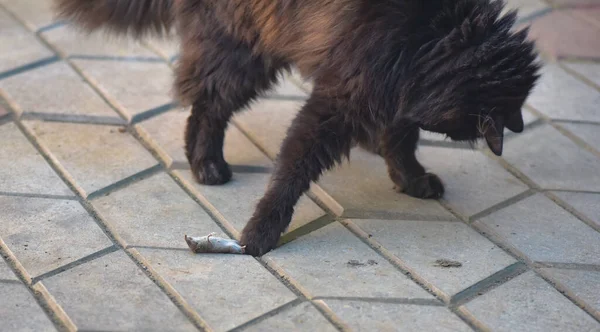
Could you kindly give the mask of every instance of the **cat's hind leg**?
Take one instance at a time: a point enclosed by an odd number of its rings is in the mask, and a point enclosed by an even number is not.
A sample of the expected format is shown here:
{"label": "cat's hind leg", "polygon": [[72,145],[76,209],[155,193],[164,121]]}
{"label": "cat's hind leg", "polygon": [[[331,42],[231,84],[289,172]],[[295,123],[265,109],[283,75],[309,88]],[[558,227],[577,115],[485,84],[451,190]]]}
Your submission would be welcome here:
{"label": "cat's hind leg", "polygon": [[192,106],[191,114],[188,119],[185,135],[185,144],[186,154],[194,176],[199,183],[210,185],[223,184],[230,180],[232,173],[223,155],[224,132],[233,113],[244,108],[263,91],[268,89],[276,81],[278,73],[288,67],[284,62],[255,54],[244,44],[227,37],[220,37],[219,40],[207,39],[197,40],[193,43],[184,44],[176,73],[175,87],[181,101]]}
{"label": "cat's hind leg", "polygon": [[443,196],[445,190],[442,182],[438,176],[432,173],[428,173],[416,158],[415,154],[419,137],[419,128],[410,124],[400,122],[387,129],[382,139],[382,147],[381,154],[386,161],[388,168],[388,172],[398,191],[417,198],[439,198]]}

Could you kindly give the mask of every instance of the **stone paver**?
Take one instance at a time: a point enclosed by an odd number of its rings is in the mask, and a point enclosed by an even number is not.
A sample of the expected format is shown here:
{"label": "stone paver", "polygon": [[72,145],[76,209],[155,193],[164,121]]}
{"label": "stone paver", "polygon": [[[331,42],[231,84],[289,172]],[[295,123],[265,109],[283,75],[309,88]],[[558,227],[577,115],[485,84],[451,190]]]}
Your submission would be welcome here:
{"label": "stone paver", "polygon": [[[187,120],[190,115],[190,109],[175,109],[168,112],[152,118],[137,125],[140,131],[147,141],[151,142],[164,160],[170,165],[175,162],[179,164],[188,166],[188,162],[185,153],[185,146],[184,137]],[[234,126],[230,125],[227,130],[225,137],[224,150],[225,159],[231,166],[246,166],[262,168],[266,168],[271,166],[272,162],[255,146]]]}
{"label": "stone paver", "polygon": [[600,313],[600,283],[597,281],[600,280],[600,271],[585,271],[577,270],[555,269],[543,269],[560,283],[568,288],[577,297],[581,299],[593,308],[598,313]]}
{"label": "stone paver", "polygon": [[507,241],[534,261],[541,261],[569,263],[600,264],[600,234],[541,194],[537,194],[483,218],[479,223],[485,224],[488,228],[504,237]]}
{"label": "stone paver", "polygon": [[224,331],[233,328],[295,299],[295,295],[251,257],[235,255],[195,255],[187,251],[146,249],[140,249],[141,254],[147,259],[152,267],[176,289],[179,294],[203,317],[215,331]]}
{"label": "stone paver", "polygon": [[542,76],[529,98],[526,102],[540,112],[554,119],[567,120],[577,120],[600,121],[600,113],[598,113],[596,105],[600,104],[600,92],[592,87],[580,81],[555,64],[548,63],[544,66],[541,72]]}
{"label": "stone paver", "polygon": [[584,142],[597,151],[600,151],[600,135],[597,133],[600,133],[600,125],[596,124],[578,123],[560,123],[560,126],[566,129],[572,133],[576,136],[580,137]]}
{"label": "stone paver", "polygon": [[24,194],[35,194],[58,195],[72,196],[73,194],[69,189],[31,144],[14,123],[8,123],[0,126],[0,142],[10,142],[10,144],[3,144],[0,150],[0,187],[0,191]]}
{"label": "stone paver", "polygon": [[9,114],[5,107],[4,106],[0,104],[0,118],[1,118]]}
{"label": "stone paver", "polygon": [[4,90],[12,101],[17,104],[19,111],[30,113],[45,113],[97,116],[118,118],[117,113],[113,110],[66,64],[62,62],[58,62],[19,74],[0,81],[0,89]]}
{"label": "stone paver", "polygon": [[586,216],[593,221],[600,227],[600,193],[587,193],[565,192],[555,192],[553,193],[568,204],[572,206],[578,211]]}
{"label": "stone paver", "polygon": [[[203,186],[196,183],[190,171],[184,170],[175,172],[179,178],[183,179],[188,185],[193,187],[213,205],[225,218],[230,223],[240,232],[252,216],[257,202],[261,198],[265,191],[271,174],[257,173],[234,173],[231,181],[224,185],[220,186]],[[298,204],[295,209],[291,224],[286,232],[290,232],[317,219],[327,214],[306,196],[302,196]]]}
{"label": "stone paver", "polygon": [[80,330],[177,331],[195,331],[196,329],[168,298],[130,259],[125,253],[120,251],[109,254],[46,279],[42,282]]}
{"label": "stone paver", "polygon": [[[536,41],[536,46],[551,56],[559,58],[568,57],[597,58],[600,56],[600,40],[596,37],[600,31],[600,26],[597,26],[585,20],[581,20],[576,14],[580,11],[585,11],[585,9],[575,9],[573,10],[556,10],[538,19],[531,24],[530,37]],[[560,26],[560,30],[554,27]]]}
{"label": "stone paver", "polygon": [[343,216],[351,218],[391,218],[414,219],[448,220],[454,217],[433,200],[421,200],[397,193],[394,189],[394,185],[388,175],[384,160],[380,157],[359,149],[353,149],[351,153],[351,161],[329,172],[325,173],[318,183],[331,197],[343,207]]}
{"label": "stone paver", "polygon": [[54,54],[35,39],[36,38],[31,34],[16,21],[11,18],[7,13],[0,8],[0,43],[1,47],[0,58],[0,79],[4,72],[38,61],[52,57]]}
{"label": "stone paver", "polygon": [[[54,14],[52,11],[52,1],[28,0],[0,0],[0,4],[16,15],[20,17],[30,29],[35,30],[46,27],[54,23]],[[35,11],[31,9],[35,7]]]}
{"label": "stone paver", "polygon": [[354,331],[468,331],[472,331],[466,324],[444,307],[438,307],[402,304],[362,302],[355,301],[327,300],[326,302]]}
{"label": "stone paver", "polygon": [[418,157],[424,165],[439,176],[445,184],[445,190],[444,199],[452,206],[453,210],[465,216],[469,217],[490,207],[527,190],[526,186],[496,163],[477,151],[441,148],[423,147],[419,149]]}
{"label": "stone paver", "polygon": [[33,332],[44,331],[56,331],[52,323],[32,296],[24,285],[12,283],[0,283],[0,297],[3,301],[0,301],[0,319],[2,330],[11,331],[29,331]]}
{"label": "stone paver", "polygon": [[598,323],[548,284],[531,272],[529,272],[514,279],[467,304],[466,308],[485,324],[489,326],[493,326],[495,331],[509,331],[524,330],[533,332],[558,331],[597,331]]}
{"label": "stone paver", "polygon": [[50,199],[0,196],[0,235],[9,248],[16,256],[31,276],[35,277],[60,267],[110,246],[112,243],[78,202]]}
{"label": "stone paver", "polygon": [[572,70],[586,78],[600,87],[600,63],[590,62],[562,62],[566,67]]}
{"label": "stone paver", "polygon": [[18,280],[18,279],[10,268],[7,263],[2,260],[0,260],[0,279],[3,280],[11,280],[15,281]]}
{"label": "stone paver", "polygon": [[88,79],[96,84],[98,88],[130,118],[172,102],[171,90],[172,86],[172,71],[166,64],[158,62],[116,61],[88,60],[78,59],[73,62],[81,69]]}
{"label": "stone paver", "polygon": [[405,298],[432,298],[432,296],[412,282],[389,263],[357,238],[353,234],[338,223],[333,223],[302,237],[267,254],[266,259],[273,262],[309,291],[314,296],[336,297],[341,296],[352,297]]}
{"label": "stone paver", "polygon": [[182,237],[187,234],[193,236],[203,235],[218,231],[218,227],[200,206],[194,201],[166,174],[161,173],[99,198],[92,201],[102,217],[124,240],[127,245],[186,248],[188,247]]}
{"label": "stone paver", "polygon": [[[185,124],[191,110],[175,105],[172,94],[173,70],[177,65],[179,39],[173,34],[161,39],[150,36],[139,42],[101,32],[88,35],[52,19],[52,0],[0,0],[0,243],[19,271],[14,274],[6,256],[0,259],[0,330],[46,331],[74,323],[80,331],[192,331],[207,323],[209,330],[298,331],[332,331],[341,325],[355,331],[468,331],[472,328],[494,331],[600,331],[600,219],[600,38],[600,3],[596,0],[508,0],[509,8],[520,8],[517,30],[532,24],[531,36],[546,61],[540,82],[522,110],[526,129],[522,135],[506,131],[504,156],[492,157],[482,141],[474,145],[477,151],[468,151],[469,145],[424,131],[418,152],[422,164],[444,180],[447,192],[442,201],[416,199],[396,192],[382,157],[354,148],[349,161],[326,173],[299,202],[281,246],[259,259],[240,255],[194,254],[187,250],[183,235],[203,236],[210,233],[237,238],[266,189],[281,144],[291,123],[312,91],[313,81],[303,79],[296,68],[281,74],[280,82],[236,115],[226,134],[224,152],[233,172],[233,180],[222,186],[202,186],[194,181],[184,151]],[[34,283],[31,291],[18,278],[22,274]],[[43,290],[43,310],[32,293]],[[447,266],[439,260],[458,262],[461,266]]]}
{"label": "stone paver", "polygon": [[600,178],[599,174],[600,164],[600,158],[579,147],[560,132],[548,125],[544,125],[526,132],[506,143],[504,157],[528,177],[544,189],[565,189],[589,191],[600,191]]}
{"label": "stone paver", "polygon": [[267,99],[261,99],[249,106],[249,111],[237,114],[234,118],[236,122],[240,124],[241,128],[251,136],[253,140],[263,147],[269,156],[273,159],[277,156],[281,144],[286,135],[289,126],[304,103],[303,101]]}
{"label": "stone paver", "polygon": [[506,0],[507,6],[506,12],[511,9],[518,9],[519,17],[523,18],[524,17],[528,17],[531,15],[537,14],[548,8],[548,5],[544,1],[540,0]]}
{"label": "stone paver", "polygon": [[125,57],[135,57],[160,59],[156,55],[149,50],[145,48],[138,42],[123,38],[119,38],[103,33],[96,33],[88,34],[80,31],[69,26],[62,27],[43,32],[41,35],[62,54],[66,56],[101,58],[108,60],[112,58]]}
{"label": "stone paver", "polygon": [[41,142],[64,167],[68,172],[88,195],[111,184],[149,168],[157,164],[155,160],[135,139],[125,132],[121,132],[117,127],[92,125],[34,121],[29,121],[25,124],[33,130]]}
{"label": "stone paver", "polygon": [[337,331],[320,313],[312,304],[306,302],[289,309],[288,309],[274,316],[255,324],[241,330],[248,332],[251,331],[259,332],[268,331],[317,331],[330,332]]}
{"label": "stone paver", "polygon": [[[406,221],[378,220],[356,220],[355,223],[366,232],[373,236],[373,239],[389,250],[417,274],[422,277],[429,283],[449,297],[499,271],[516,261],[499,248],[478,233],[460,222]],[[447,260],[461,263],[460,267],[449,268],[440,266],[437,260]]]}

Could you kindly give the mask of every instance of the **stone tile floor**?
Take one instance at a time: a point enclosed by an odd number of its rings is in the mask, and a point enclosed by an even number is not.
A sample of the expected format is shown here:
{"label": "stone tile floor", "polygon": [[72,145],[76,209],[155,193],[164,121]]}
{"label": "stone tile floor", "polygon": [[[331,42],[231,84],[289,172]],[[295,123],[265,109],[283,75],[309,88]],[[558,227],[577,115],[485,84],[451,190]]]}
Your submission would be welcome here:
{"label": "stone tile floor", "polygon": [[504,157],[498,158],[483,149],[473,151],[426,132],[420,150],[421,159],[447,182],[447,194],[441,202],[416,200],[393,192],[383,161],[356,149],[351,162],[329,173],[303,197],[281,247],[259,259],[232,255],[194,255],[186,249],[183,234],[202,235],[213,231],[236,239],[267,184],[272,162],[287,127],[311,88],[294,74],[284,77],[279,87],[235,119],[227,134],[226,157],[234,168],[233,182],[219,188],[196,185],[188,171],[182,147],[182,131],[187,112],[174,106],[170,95],[171,69],[177,57],[177,42],[151,39],[140,43],[97,35],[83,36],[52,18],[48,0],[0,0],[0,299],[0,331],[186,331],[190,330],[408,331],[600,331],[600,37],[600,0],[509,0],[510,6],[522,8],[520,21],[531,28],[546,63],[542,80],[525,107],[526,133],[508,136]]}

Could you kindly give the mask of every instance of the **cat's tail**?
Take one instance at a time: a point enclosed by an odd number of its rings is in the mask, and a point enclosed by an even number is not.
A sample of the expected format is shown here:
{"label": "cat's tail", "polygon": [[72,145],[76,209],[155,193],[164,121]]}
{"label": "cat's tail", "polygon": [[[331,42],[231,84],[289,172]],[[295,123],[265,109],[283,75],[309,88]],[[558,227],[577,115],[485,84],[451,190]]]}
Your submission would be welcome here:
{"label": "cat's tail", "polygon": [[175,0],[54,0],[56,12],[59,18],[72,22],[90,32],[103,28],[113,33],[131,35],[135,37],[140,37],[147,34],[155,34],[160,35],[168,33],[174,22],[174,11],[173,4]]}

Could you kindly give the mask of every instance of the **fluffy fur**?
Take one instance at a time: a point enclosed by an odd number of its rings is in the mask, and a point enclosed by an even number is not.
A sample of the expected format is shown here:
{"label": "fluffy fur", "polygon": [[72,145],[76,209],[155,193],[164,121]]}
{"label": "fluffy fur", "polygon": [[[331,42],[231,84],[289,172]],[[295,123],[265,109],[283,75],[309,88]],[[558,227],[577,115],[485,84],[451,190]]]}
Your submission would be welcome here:
{"label": "fluffy fur", "polygon": [[521,108],[538,77],[533,44],[526,40],[527,30],[512,32],[517,13],[512,12],[502,17],[503,2],[486,0],[87,0],[56,0],[62,17],[74,20],[90,31],[104,26],[114,31],[139,36],[146,32],[164,32],[175,21],[182,43],[181,56],[176,73],[175,87],[181,103],[193,106],[185,134],[187,157],[198,182],[209,185],[223,184],[232,177],[222,152],[224,132],[231,116],[272,85],[281,71],[295,64],[304,76],[314,80],[314,90],[290,128],[282,146],[269,187],[243,232],[241,240],[250,254],[261,255],[274,248],[281,234],[288,226],[298,199],[321,174],[349,155],[352,145],[357,144],[385,158],[391,178],[399,190],[415,197],[436,198],[443,196],[444,186],[437,176],[427,172],[414,156],[421,129],[447,134],[451,139],[473,141],[484,137],[493,153],[501,155],[504,127],[516,132],[524,130]]}

